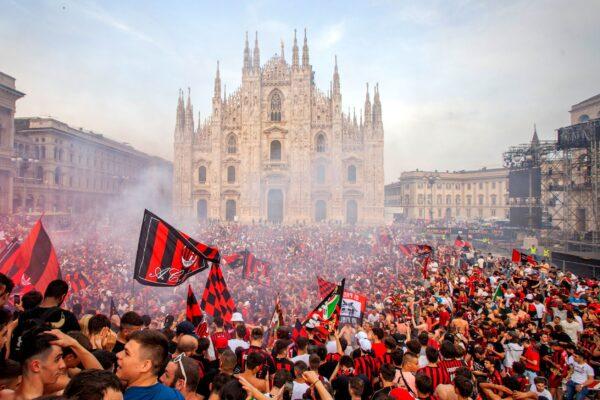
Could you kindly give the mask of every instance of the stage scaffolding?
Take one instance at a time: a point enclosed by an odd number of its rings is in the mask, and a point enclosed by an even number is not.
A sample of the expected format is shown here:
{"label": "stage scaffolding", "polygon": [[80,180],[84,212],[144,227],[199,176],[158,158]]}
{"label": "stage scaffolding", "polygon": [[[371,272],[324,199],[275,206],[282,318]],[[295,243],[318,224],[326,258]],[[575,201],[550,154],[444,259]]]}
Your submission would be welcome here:
{"label": "stage scaffolding", "polygon": [[[512,171],[524,171],[539,168],[541,173],[541,191],[539,197],[531,197],[524,199],[511,199],[509,194],[510,207],[541,207],[542,217],[541,229],[543,237],[554,243],[558,242],[567,250],[599,252],[600,248],[600,156],[599,152],[600,132],[600,119],[593,119],[586,122],[558,129],[556,141],[539,141],[536,134],[531,143],[510,147],[503,155],[504,165]],[[526,200],[518,202],[513,200]]]}

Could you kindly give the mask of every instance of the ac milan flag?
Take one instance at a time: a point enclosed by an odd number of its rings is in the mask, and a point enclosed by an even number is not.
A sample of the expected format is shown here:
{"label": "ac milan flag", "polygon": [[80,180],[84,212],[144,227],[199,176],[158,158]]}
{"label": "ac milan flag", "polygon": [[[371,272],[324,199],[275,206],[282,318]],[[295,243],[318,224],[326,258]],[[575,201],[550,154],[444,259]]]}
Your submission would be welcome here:
{"label": "ac milan flag", "polygon": [[230,255],[226,255],[221,258],[221,263],[227,264],[231,269],[233,269],[244,266],[245,264],[245,260],[248,253],[248,252],[249,251],[245,250],[240,252],[231,254]]}
{"label": "ac milan flag", "polygon": [[28,236],[21,244],[17,252],[15,249],[16,256],[11,266],[7,261],[3,266],[2,272],[11,278],[15,284],[32,289],[34,288],[43,293],[50,282],[61,277],[60,267],[53,247],[49,237],[40,219],[35,223]]}
{"label": "ac milan flag", "polygon": [[258,259],[251,252],[246,252],[244,266],[242,276],[246,279],[256,282],[265,286],[269,287],[271,282],[270,279],[270,263],[266,261]]}
{"label": "ac milan flag", "polygon": [[402,253],[408,257],[415,256],[420,257],[418,256],[423,256],[431,254],[433,252],[433,248],[429,245],[425,244],[400,244],[399,249]]}
{"label": "ac milan flag", "polygon": [[179,231],[157,216],[145,209],[138,246],[134,272],[134,279],[144,285],[170,287],[179,285],[192,276],[208,268],[210,263],[217,264],[221,261],[218,249],[198,242],[191,238],[183,232]]}
{"label": "ac milan flag", "polygon": [[324,329],[331,333],[335,332],[339,324],[344,292],[345,279],[343,279],[340,285],[336,285],[336,288],[327,295],[312,312],[310,312],[302,324],[304,326],[308,328]]}
{"label": "ac milan flag", "polygon": [[337,284],[333,282],[328,281],[318,276],[317,277],[319,293],[320,298],[324,298],[336,288]]}
{"label": "ac milan flag", "polygon": [[518,263],[524,264],[529,263],[533,265],[537,265],[538,264],[534,257],[532,255],[528,255],[517,250],[518,249],[513,249],[512,254],[512,261]]}
{"label": "ac milan flag", "polygon": [[72,275],[68,273],[65,277],[65,280],[69,285],[74,293],[77,293],[82,290],[86,288],[90,285],[90,281],[88,277],[82,272],[75,271]]}
{"label": "ac milan flag", "polygon": [[224,279],[219,264],[213,263],[211,267],[202,298],[200,306],[206,313],[214,317],[220,316],[225,321],[230,321],[233,313],[235,310],[235,305],[233,299],[229,293]]}
{"label": "ac milan flag", "polygon": [[192,323],[196,328],[202,321],[203,317],[202,312],[198,304],[195,296],[192,290],[191,285],[188,285],[188,289],[186,311],[186,319]]}

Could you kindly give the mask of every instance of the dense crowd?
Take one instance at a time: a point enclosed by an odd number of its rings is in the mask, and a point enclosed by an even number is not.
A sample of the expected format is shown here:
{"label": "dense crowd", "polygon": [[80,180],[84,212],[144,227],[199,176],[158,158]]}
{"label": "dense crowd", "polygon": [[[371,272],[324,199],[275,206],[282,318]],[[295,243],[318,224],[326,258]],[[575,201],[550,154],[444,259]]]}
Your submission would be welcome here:
{"label": "dense crowd", "polygon": [[[597,280],[584,279],[558,270],[542,259],[536,265],[515,263],[502,255],[480,254],[473,248],[457,248],[452,241],[426,239],[435,250],[426,270],[419,258],[403,254],[398,244],[424,242],[421,227],[403,225],[375,228],[326,225],[291,226],[216,224],[194,227],[186,232],[197,240],[218,247],[222,255],[247,250],[272,264],[269,287],[242,278],[240,270],[222,266],[227,285],[237,307],[230,322],[204,315],[209,330],[204,335],[185,317],[186,285],[175,288],[146,287],[133,282],[132,275],[138,232],[80,225],[73,233],[51,234],[60,261],[62,276],[80,273],[86,278],[76,288],[61,279],[51,282],[43,293],[32,291],[25,293],[7,277],[0,275],[0,399],[33,399],[38,397],[64,399],[353,399],[452,400],[481,399],[582,400],[595,395],[600,366],[600,291]],[[294,324],[318,304],[317,275],[333,282],[346,278],[346,290],[366,296],[369,304],[361,324],[343,324],[329,335],[309,326],[299,330]],[[285,323],[274,332],[269,324],[277,297],[280,301]],[[5,239],[26,235],[28,226],[2,225]],[[188,281],[201,297],[207,272],[201,272]]]}

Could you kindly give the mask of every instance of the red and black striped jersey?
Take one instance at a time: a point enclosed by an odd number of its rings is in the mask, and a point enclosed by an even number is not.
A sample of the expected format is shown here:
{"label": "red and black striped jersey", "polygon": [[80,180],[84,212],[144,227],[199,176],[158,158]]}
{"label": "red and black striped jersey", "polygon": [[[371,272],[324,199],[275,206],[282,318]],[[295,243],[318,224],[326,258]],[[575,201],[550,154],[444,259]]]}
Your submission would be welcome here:
{"label": "red and black striped jersey", "polygon": [[451,384],[450,376],[446,368],[439,366],[431,367],[433,366],[425,366],[416,372],[422,374],[429,376],[432,380],[433,388],[434,392],[439,384]]}
{"label": "red and black striped jersey", "polygon": [[275,358],[274,361],[276,368],[277,371],[282,370],[288,371],[291,375],[293,379],[294,376],[294,363],[288,359],[286,358]]}
{"label": "red and black striped jersey", "polygon": [[391,353],[387,352],[385,353],[384,353],[381,359],[382,363],[383,364],[387,364],[393,366],[394,364],[392,358]]}
{"label": "red and black striped jersey", "polygon": [[354,365],[355,375],[363,374],[371,381],[378,375],[379,371],[379,363],[377,359],[368,354],[366,354],[354,359]]}
{"label": "red and black striped jersey", "polygon": [[438,362],[438,366],[445,368],[450,376],[450,378],[453,382],[454,378],[455,372],[459,367],[464,367],[465,363],[461,360],[453,359],[449,359],[447,360],[442,360]]}
{"label": "red and black striped jersey", "polygon": [[248,349],[244,349],[239,352],[239,357],[238,362],[241,368],[242,373],[245,369],[245,363],[247,358],[249,354],[256,352],[261,353],[265,359],[265,361],[263,365],[259,371],[256,376],[260,379],[264,379],[268,373],[272,375],[277,371],[274,361],[272,357],[267,351],[262,348],[257,346],[251,345]]}

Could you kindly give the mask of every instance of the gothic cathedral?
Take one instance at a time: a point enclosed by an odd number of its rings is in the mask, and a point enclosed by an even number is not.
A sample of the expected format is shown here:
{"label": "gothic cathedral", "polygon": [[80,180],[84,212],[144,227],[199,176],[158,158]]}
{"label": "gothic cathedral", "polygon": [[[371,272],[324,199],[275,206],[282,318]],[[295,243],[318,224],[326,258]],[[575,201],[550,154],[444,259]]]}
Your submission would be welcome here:
{"label": "gothic cathedral", "polygon": [[266,221],[285,224],[331,221],[352,224],[381,224],[384,219],[383,125],[379,88],[375,85],[372,105],[368,85],[364,109],[359,118],[343,113],[337,60],[327,95],[315,86],[305,31],[301,60],[295,33],[290,66],[285,60],[283,42],[280,53],[261,65],[257,37],[251,54],[246,34],[241,88],[228,95],[222,90],[218,62],[212,101],[212,115],[195,126],[189,92],[186,105],[180,90],[174,136],[174,174],[173,203],[175,215],[180,218],[204,220],[236,221],[243,223]]}

